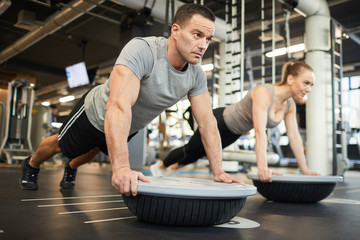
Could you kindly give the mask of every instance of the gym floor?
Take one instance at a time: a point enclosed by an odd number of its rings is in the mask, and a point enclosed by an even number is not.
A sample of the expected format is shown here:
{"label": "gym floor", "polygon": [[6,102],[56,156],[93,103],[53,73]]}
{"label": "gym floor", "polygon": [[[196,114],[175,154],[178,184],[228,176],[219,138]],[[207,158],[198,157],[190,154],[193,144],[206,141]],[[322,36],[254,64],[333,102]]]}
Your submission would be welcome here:
{"label": "gym floor", "polygon": [[[59,185],[63,172],[63,167],[58,165],[45,165],[41,170],[39,176],[39,191],[25,191],[20,189],[18,183],[21,173],[20,166],[12,166],[0,165],[0,239],[12,240],[19,239],[53,239],[70,240],[113,239],[194,239],[198,240],[227,239],[316,239],[337,240],[358,239],[360,232],[359,226],[360,218],[360,171],[347,171],[343,183],[338,183],[332,194],[327,198],[317,203],[306,204],[280,203],[268,201],[259,194],[249,196],[243,208],[231,224],[224,224],[219,226],[197,227],[179,227],[150,224],[139,220],[130,212],[122,201],[121,195],[116,192],[110,183],[111,171],[108,164],[90,163],[79,168],[75,190],[60,191]],[[210,179],[212,175],[205,169],[182,171],[179,176]],[[252,184],[242,172],[236,174],[247,183]],[[151,174],[146,166],[142,171],[147,175]]]}

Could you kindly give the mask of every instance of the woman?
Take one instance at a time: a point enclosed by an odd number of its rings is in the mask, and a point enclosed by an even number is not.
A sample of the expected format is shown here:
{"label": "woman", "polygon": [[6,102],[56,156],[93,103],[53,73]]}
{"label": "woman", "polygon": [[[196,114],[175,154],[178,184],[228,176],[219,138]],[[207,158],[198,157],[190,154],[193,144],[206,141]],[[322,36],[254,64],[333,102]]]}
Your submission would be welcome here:
{"label": "woman", "polygon": [[[272,174],[279,175],[282,173],[276,172],[272,172],[268,167],[266,157],[267,141],[266,128],[271,128],[275,127],[284,119],[291,148],[297,160],[299,167],[303,174],[310,175],[319,175],[318,173],[311,170],[307,167],[302,141],[297,127],[295,102],[304,102],[305,95],[310,91],[315,79],[313,69],[307,64],[303,62],[288,62],[283,66],[282,73],[282,78],[280,83],[274,85],[266,84],[255,87],[249,91],[245,97],[239,102],[223,108],[218,108],[214,110],[214,114],[217,120],[218,127],[222,142],[222,147],[225,148],[237,140],[242,134],[246,134],[251,129],[255,129],[255,149],[258,171],[258,175],[261,181],[266,182],[272,182]],[[163,175],[166,168],[176,169],[185,165],[193,162],[207,154],[205,152],[198,129],[187,144],[170,152],[164,161],[159,161],[150,167],[151,171],[155,176]]]}

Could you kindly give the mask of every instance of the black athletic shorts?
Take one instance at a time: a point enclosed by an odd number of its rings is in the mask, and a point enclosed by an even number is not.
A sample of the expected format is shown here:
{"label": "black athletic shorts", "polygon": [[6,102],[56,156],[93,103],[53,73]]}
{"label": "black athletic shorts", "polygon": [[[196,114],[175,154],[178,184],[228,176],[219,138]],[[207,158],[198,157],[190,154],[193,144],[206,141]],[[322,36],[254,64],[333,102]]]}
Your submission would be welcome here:
{"label": "black athletic shorts", "polygon": [[[107,146],[106,143],[105,134],[99,130],[94,127],[90,122],[85,112],[84,105],[84,100],[88,92],[86,92],[78,102],[75,107],[70,114],[65,120],[63,124],[60,129],[58,138],[59,142],[59,146],[65,156],[71,159],[79,156],[88,152],[96,147],[98,147],[103,153],[108,154]],[[128,137],[128,141],[133,137],[136,133],[135,133]]]}

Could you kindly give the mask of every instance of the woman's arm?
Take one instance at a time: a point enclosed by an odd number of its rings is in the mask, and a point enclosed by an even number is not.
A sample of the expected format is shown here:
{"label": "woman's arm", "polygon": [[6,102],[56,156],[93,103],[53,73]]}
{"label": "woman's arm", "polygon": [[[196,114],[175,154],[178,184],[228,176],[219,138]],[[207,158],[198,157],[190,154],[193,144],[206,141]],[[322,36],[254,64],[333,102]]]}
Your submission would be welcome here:
{"label": "woman's arm", "polygon": [[285,122],[286,129],[289,140],[290,146],[297,161],[300,169],[303,174],[310,175],[320,175],[317,172],[310,170],[307,166],[306,160],[304,152],[303,143],[300,135],[298,130],[296,118],[296,108],[295,104],[293,100],[291,100],[289,111],[287,113],[284,120]]}
{"label": "woman's arm", "polygon": [[257,162],[258,171],[258,175],[261,181],[266,182],[272,182],[272,174],[279,174],[281,173],[272,172],[268,167],[266,156],[267,142],[266,129],[266,125],[268,116],[267,114],[271,101],[271,94],[267,88],[263,86],[258,87],[254,88],[251,94],[252,104],[252,113],[253,123],[255,134],[255,150]]}

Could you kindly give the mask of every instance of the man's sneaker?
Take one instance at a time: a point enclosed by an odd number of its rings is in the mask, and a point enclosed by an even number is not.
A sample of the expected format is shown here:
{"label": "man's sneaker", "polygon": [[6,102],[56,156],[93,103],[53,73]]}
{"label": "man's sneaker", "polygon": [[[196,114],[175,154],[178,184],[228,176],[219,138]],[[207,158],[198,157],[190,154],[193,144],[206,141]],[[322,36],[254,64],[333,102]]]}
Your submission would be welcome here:
{"label": "man's sneaker", "polygon": [[76,177],[77,169],[71,169],[69,164],[71,160],[70,160],[65,164],[64,175],[62,181],[61,179],[60,185],[61,189],[70,189],[74,188],[75,182]]}
{"label": "man's sneaker", "polygon": [[160,176],[166,176],[167,169],[161,169],[159,166],[159,165],[161,161],[159,159],[157,162],[150,166],[150,170],[153,176],[157,177]]}
{"label": "man's sneaker", "polygon": [[29,163],[31,156],[29,156],[29,157],[24,160],[23,159],[22,168],[22,177],[19,182],[21,188],[25,190],[37,190],[38,188],[37,182],[39,170],[41,169],[37,169],[30,166]]}

